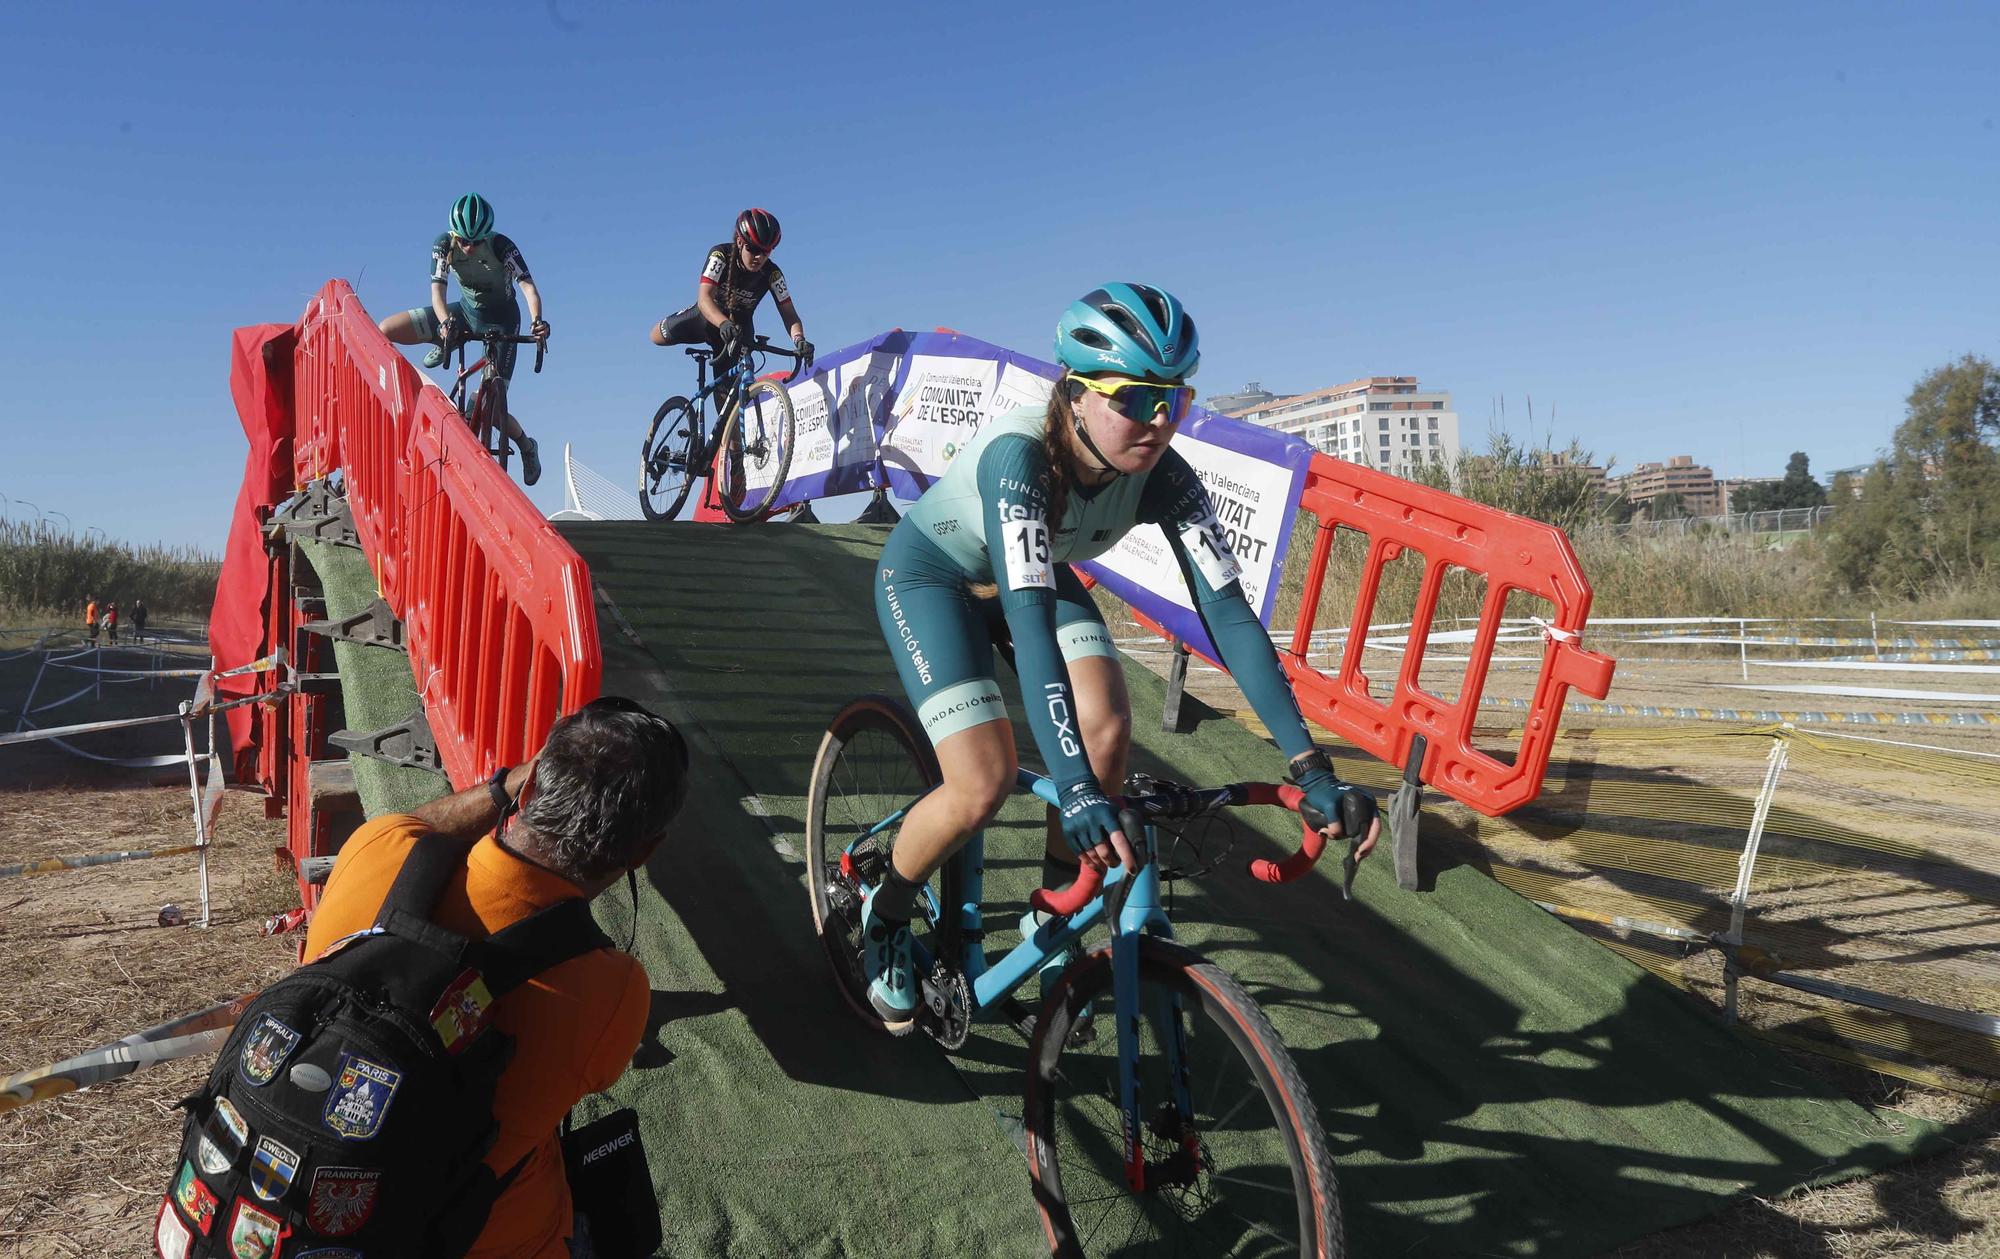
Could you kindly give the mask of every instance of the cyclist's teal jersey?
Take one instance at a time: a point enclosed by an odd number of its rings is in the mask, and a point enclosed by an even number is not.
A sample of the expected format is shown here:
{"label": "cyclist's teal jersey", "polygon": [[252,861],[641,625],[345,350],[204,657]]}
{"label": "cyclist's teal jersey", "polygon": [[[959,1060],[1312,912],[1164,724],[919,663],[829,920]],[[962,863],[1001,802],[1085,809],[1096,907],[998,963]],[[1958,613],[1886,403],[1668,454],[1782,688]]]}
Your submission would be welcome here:
{"label": "cyclist's teal jersey", "polygon": [[478,309],[495,309],[512,305],[514,285],[519,281],[532,279],[519,250],[507,236],[496,234],[476,243],[469,254],[456,248],[451,233],[437,236],[432,248],[431,280],[435,283],[444,283],[448,274],[456,276],[467,304]]}
{"label": "cyclist's teal jersey", "polygon": [[[965,634],[972,622],[927,609],[928,597],[910,580],[924,574],[924,553],[949,562],[965,582],[993,582],[1010,633],[1031,728],[1051,776],[1061,788],[1090,776],[1083,750],[1066,722],[1074,707],[1064,656],[1080,655],[1076,625],[1058,631],[1060,587],[1075,582],[1059,565],[1097,558],[1140,524],[1159,524],[1210,636],[1250,703],[1289,758],[1313,749],[1268,637],[1242,592],[1239,568],[1202,485],[1186,459],[1170,447],[1147,475],[1122,476],[1100,487],[1075,486],[1053,532],[1045,516],[1049,481],[1042,408],[1013,410],[988,424],[909,511],[885,550],[878,612],[914,698],[934,739],[966,720],[931,722],[932,701],[950,686],[970,694],[964,668],[936,666],[981,657],[964,645],[940,640],[940,632]],[[976,691],[992,698],[959,710],[996,715],[997,690],[988,680]],[[897,577],[898,561],[911,570]]]}

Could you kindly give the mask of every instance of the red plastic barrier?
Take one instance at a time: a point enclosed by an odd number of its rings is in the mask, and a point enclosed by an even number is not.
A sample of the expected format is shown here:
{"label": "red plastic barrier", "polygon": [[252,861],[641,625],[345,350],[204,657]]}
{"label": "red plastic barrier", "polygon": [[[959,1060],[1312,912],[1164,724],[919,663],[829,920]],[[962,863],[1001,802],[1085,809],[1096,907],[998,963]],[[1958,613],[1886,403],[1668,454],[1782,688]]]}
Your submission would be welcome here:
{"label": "red plastic barrier", "polygon": [[345,282],[334,280],[323,289],[303,320],[295,372],[303,432],[293,447],[300,484],[340,467],[358,533],[384,597],[404,623],[412,667],[446,770],[461,788],[533,753],[555,718],[597,696],[602,675],[588,568],[481,447],[466,422],[382,335]]}
{"label": "red plastic barrier", "polygon": [[[556,717],[597,696],[602,667],[588,568],[485,452],[448,400],[387,343],[345,281],[334,280],[312,300],[298,326],[290,383],[292,473],[299,487],[340,470],[355,527],[385,600],[404,624],[411,668],[448,777],[461,788],[533,753]],[[291,710],[259,745],[259,778],[276,801],[291,800],[290,850],[295,860],[323,854],[330,842],[324,820],[306,818],[307,764],[325,753],[326,717],[320,695],[298,694],[286,701]],[[263,648],[285,647],[307,673],[333,668],[323,640],[299,632],[300,608],[287,596],[282,547],[273,551],[271,615]],[[261,510],[239,515],[235,531],[254,530]],[[310,905],[317,890],[302,883],[302,894]]]}
{"label": "red plastic barrier", "polygon": [[[1566,536],[1559,529],[1320,453],[1312,459],[1299,507],[1320,522],[1292,641],[1278,652],[1304,715],[1390,765],[1405,766],[1414,736],[1423,735],[1427,748],[1420,775],[1426,784],[1492,817],[1533,800],[1539,794],[1568,688],[1602,699],[1608,691],[1616,662],[1580,646],[1593,594]],[[1513,765],[1477,750],[1471,736],[1509,593],[1515,589],[1538,595],[1553,608],[1539,675]],[[1448,701],[1418,685],[1432,620],[1444,580],[1452,567],[1486,577],[1486,594],[1457,699]],[[1405,650],[1388,702],[1371,697],[1361,663],[1384,566],[1407,550],[1421,552],[1426,565]],[[1334,542],[1336,525],[1367,533],[1369,545],[1339,669],[1331,677],[1306,661]],[[1134,617],[1164,637],[1162,628],[1136,611]]]}

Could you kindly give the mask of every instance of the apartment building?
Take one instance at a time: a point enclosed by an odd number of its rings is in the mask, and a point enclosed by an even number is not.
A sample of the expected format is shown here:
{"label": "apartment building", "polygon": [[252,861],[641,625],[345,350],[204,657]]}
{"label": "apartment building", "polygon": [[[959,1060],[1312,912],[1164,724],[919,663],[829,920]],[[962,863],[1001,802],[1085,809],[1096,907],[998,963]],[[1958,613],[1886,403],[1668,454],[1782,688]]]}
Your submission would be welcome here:
{"label": "apartment building", "polygon": [[1654,498],[1671,493],[1679,496],[1683,512],[1691,516],[1718,515],[1725,511],[1717,481],[1711,468],[1695,464],[1691,456],[1679,454],[1664,462],[1639,463],[1632,472],[1612,479],[1612,488],[1642,509]]}
{"label": "apartment building", "polygon": [[1416,376],[1373,376],[1299,395],[1258,403],[1238,413],[1240,419],[1300,436],[1322,452],[1402,476],[1417,463],[1456,460],[1460,450],[1458,419],[1448,392],[1422,390]]}

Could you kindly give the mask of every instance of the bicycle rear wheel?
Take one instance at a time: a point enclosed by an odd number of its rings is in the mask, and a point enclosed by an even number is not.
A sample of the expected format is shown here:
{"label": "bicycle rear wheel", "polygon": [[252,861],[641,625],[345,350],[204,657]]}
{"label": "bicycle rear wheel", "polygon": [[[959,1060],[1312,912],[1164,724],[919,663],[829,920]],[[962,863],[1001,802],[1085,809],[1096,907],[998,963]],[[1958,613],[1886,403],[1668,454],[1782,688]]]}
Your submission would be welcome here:
{"label": "bicycle rear wheel", "polygon": [[883,1022],[869,1002],[861,955],[861,903],[864,893],[882,879],[902,812],[942,779],[930,744],[913,714],[900,699],[872,694],[852,701],[829,724],[814,764],[807,806],[807,873],[815,926],[844,1000],[862,1019],[879,1028]]}
{"label": "bicycle rear wheel", "polygon": [[[1052,1254],[1069,1257],[1097,1254],[1339,1258],[1345,1249],[1334,1169],[1317,1113],[1295,1065],[1266,1016],[1233,978],[1198,955],[1168,941],[1146,936],[1140,942],[1141,1006],[1138,1070],[1146,1177],[1144,1191],[1130,1190],[1126,1176],[1116,1037],[1102,1018],[1095,1038],[1069,1045],[1071,1028],[1095,997],[1107,1009],[1113,986],[1110,945],[1101,946],[1070,966],[1055,994],[1046,1002],[1031,1050],[1025,1113],[1030,1170]],[[1179,1024],[1192,1114],[1181,1116],[1167,1049]]]}
{"label": "bicycle rear wheel", "polygon": [[721,445],[730,452],[723,462],[729,473],[716,495],[725,514],[735,523],[749,523],[762,518],[782,487],[792,459],[795,429],[794,408],[786,390],[774,380],[755,380],[745,388],[741,405],[724,426]]}
{"label": "bicycle rear wheel", "polygon": [[700,433],[700,414],[686,397],[670,397],[656,412],[643,443],[638,489],[640,505],[645,518],[656,521],[672,519],[684,504],[695,480],[701,473],[696,457]]}

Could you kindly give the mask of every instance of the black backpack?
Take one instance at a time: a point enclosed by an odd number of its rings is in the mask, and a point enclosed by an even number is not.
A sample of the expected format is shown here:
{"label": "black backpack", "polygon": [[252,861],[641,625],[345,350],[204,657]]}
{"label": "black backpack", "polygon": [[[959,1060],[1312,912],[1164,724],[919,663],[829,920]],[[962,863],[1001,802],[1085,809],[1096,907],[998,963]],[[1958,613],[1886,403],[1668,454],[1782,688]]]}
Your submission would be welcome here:
{"label": "black backpack", "polygon": [[451,1259],[466,1253],[520,1164],[497,1177],[482,1161],[498,1133],[492,1110],[499,1077],[515,1051],[511,1037],[487,1027],[494,1002],[540,972],[593,949],[611,947],[580,897],[548,907],[480,941],[432,924],[429,917],[448,879],[463,863],[471,844],[433,835],[416,843],[394,881],[374,927],[341,940],[261,993],[239,1019],[201,1091],[181,1103],[188,1115],[171,1185],[155,1221],[155,1251],[166,1259],[387,1258]]}

